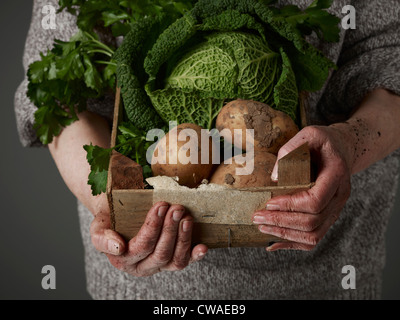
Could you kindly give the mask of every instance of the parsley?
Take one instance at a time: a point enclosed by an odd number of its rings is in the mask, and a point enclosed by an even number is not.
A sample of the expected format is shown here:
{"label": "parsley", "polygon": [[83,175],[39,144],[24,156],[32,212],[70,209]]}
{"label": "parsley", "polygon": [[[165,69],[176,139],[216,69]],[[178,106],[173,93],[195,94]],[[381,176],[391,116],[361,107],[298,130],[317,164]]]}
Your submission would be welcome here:
{"label": "parsley", "polygon": [[[118,36],[125,35],[130,29],[130,25],[140,19],[147,16],[153,17],[165,14],[175,19],[191,8],[194,1],[188,0],[173,1],[169,0],[142,0],[138,1],[118,0],[60,0],[60,11],[67,9],[70,13],[78,15],[77,22],[79,28],[83,30],[92,30],[99,24],[105,27],[110,27],[113,35]],[[77,9],[79,6],[79,14]]]}
{"label": "parsley", "polygon": [[76,113],[85,109],[87,99],[101,97],[109,89],[115,86],[115,75],[116,64],[111,60],[114,50],[100,42],[97,36],[86,32],[80,31],[67,42],[55,40],[53,49],[45,55],[41,53],[41,59],[31,64],[28,71],[28,90],[27,95],[38,108],[35,114],[35,128],[40,141],[44,144],[51,143],[54,136],[59,135],[62,129],[78,119]]}
{"label": "parsley", "polygon": [[[88,99],[103,97],[107,91],[115,92],[117,63],[113,59],[116,48],[111,47],[100,41],[97,31],[105,32],[115,36],[125,36],[131,29],[132,24],[146,17],[156,17],[164,14],[175,19],[191,8],[195,1],[189,0],[172,1],[168,0],[142,0],[138,1],[116,0],[59,0],[60,12],[65,10],[77,16],[77,23],[79,30],[69,41],[55,40],[52,50],[40,54],[41,59],[31,64],[28,71],[28,96],[38,109],[35,114],[35,122],[34,126],[38,137],[43,144],[48,144],[61,133],[62,129],[78,120],[77,113],[85,110]],[[144,134],[131,124],[125,123],[120,128],[121,133],[118,137],[118,145],[114,149],[123,154],[130,157],[143,166],[145,177],[151,175],[150,166],[145,162],[147,149],[149,145],[144,139]],[[88,182],[92,187],[93,194],[96,195],[106,191],[107,173],[112,149],[104,149],[97,146],[89,145],[84,147],[87,153],[87,159],[91,167],[91,171]]]}
{"label": "parsley", "polygon": [[115,92],[115,84],[116,64],[113,58],[116,48],[112,48],[101,42],[96,32],[100,29],[107,32],[111,32],[113,36],[124,36],[130,30],[133,23],[143,18],[165,14],[178,17],[186,10],[190,9],[193,1],[189,0],[172,1],[166,0],[127,1],[115,0],[59,0],[60,7],[59,12],[66,10],[77,16],[78,32],[68,41],[55,40],[53,49],[41,54],[41,59],[31,64],[28,71],[28,90],[27,95],[37,108],[34,127],[40,140],[44,145],[52,142],[53,138],[61,133],[62,129],[77,120],[77,113],[85,110],[88,98],[102,98],[107,91]]}
{"label": "parsley", "polygon": [[91,167],[91,170],[87,184],[91,185],[93,195],[98,195],[106,191],[109,164],[112,152],[114,150],[134,160],[134,161],[142,166],[144,179],[152,176],[151,166],[147,161],[146,155],[148,150],[154,142],[146,141],[146,132],[138,129],[131,122],[123,122],[118,128],[119,134],[117,137],[117,145],[113,148],[102,148],[98,146],[93,146],[92,144],[83,146],[87,153],[87,160]]}
{"label": "parsley", "polygon": [[87,153],[87,160],[91,167],[91,171],[88,178],[88,183],[92,188],[92,195],[98,195],[106,192],[108,171],[109,163],[111,155],[112,149],[104,149],[100,147],[91,145],[83,146]]}

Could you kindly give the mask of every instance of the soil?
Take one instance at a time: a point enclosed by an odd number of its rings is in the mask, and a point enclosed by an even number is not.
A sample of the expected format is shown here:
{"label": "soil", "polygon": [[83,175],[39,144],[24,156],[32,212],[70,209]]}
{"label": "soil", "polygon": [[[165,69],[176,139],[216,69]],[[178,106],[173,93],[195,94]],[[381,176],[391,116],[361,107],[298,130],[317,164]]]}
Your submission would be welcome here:
{"label": "soil", "polygon": [[244,114],[244,119],[247,129],[254,129],[254,139],[260,147],[264,148],[268,148],[272,146],[276,140],[280,137],[281,133],[280,128],[273,128],[272,119],[276,116],[269,106],[263,103],[258,102],[254,101],[248,101],[247,104],[248,114]]}

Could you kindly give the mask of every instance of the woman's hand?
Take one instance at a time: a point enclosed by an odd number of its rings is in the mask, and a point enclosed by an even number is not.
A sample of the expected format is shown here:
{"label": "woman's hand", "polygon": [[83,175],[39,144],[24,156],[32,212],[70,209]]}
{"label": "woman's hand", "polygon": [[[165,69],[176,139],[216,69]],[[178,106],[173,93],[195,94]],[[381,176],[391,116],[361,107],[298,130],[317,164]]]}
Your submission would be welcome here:
{"label": "woman's hand", "polygon": [[[350,179],[351,175],[364,170],[374,163],[382,159],[400,147],[400,125],[400,97],[384,89],[376,89],[366,96],[364,100],[346,122],[334,124],[330,126],[311,126],[303,129],[281,149],[278,155],[278,160],[296,148],[308,142],[313,160],[318,166],[315,184],[310,190],[291,195],[281,196],[271,199],[268,203],[265,210],[255,213],[253,217],[254,224],[258,224],[261,232],[277,236],[289,241],[271,245],[267,250],[289,249],[312,250],[320,241],[338,218],[350,194]],[[280,179],[277,175],[277,162],[272,174],[272,180]]]}
{"label": "woman's hand", "polygon": [[198,245],[192,249],[191,244],[193,225],[193,220],[191,216],[186,213],[184,207],[180,205],[170,205],[164,202],[159,202],[152,207],[149,211],[143,226],[135,237],[126,244],[119,234],[110,229],[110,215],[106,205],[104,210],[98,212],[93,221],[90,229],[92,242],[97,250],[105,253],[113,266],[122,271],[138,277],[149,276],[162,271],[175,271],[183,269],[193,262],[201,260],[207,252],[207,247],[204,245]]}
{"label": "woman's hand", "polygon": [[179,270],[185,267],[192,261],[196,261],[202,258],[207,251],[207,246],[199,245],[191,250],[191,238],[193,223],[192,218],[187,214],[182,206],[175,205],[171,206],[166,203],[156,204],[149,212],[145,223],[137,236],[128,243],[117,233],[111,230],[110,223],[110,211],[106,195],[93,196],[90,187],[87,183],[90,167],[86,159],[86,153],[82,146],[92,143],[108,149],[110,142],[110,128],[105,119],[93,113],[86,111],[79,114],[79,120],[63,130],[60,136],[56,137],[49,148],[62,177],[71,191],[90,211],[94,216],[90,231],[92,242],[97,250],[106,253],[111,263],[119,269],[137,276],[147,276],[165,270]]}
{"label": "woman's hand", "polygon": [[[310,250],[315,247],[338,218],[350,194],[350,183],[352,156],[352,151],[344,145],[346,138],[342,131],[334,127],[307,127],[301,131],[280,150],[278,156],[278,160],[307,141],[314,161],[318,164],[318,176],[314,186],[309,190],[292,195],[280,196],[274,198],[268,202],[265,210],[256,213],[253,217],[254,223],[259,225],[259,230],[263,233],[274,235],[290,241],[273,244],[267,249],[271,251],[279,249],[287,249]],[[272,179],[277,181],[277,164],[272,174]]]}

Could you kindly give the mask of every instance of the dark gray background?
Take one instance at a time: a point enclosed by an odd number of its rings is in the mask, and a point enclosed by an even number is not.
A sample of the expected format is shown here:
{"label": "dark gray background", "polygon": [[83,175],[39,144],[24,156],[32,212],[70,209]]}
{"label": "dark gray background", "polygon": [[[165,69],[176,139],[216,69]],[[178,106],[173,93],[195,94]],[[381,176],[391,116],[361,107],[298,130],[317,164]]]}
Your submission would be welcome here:
{"label": "dark gray background", "polygon": [[[0,299],[91,299],[86,291],[83,253],[75,199],[61,179],[47,149],[23,149],[18,139],[13,108],[14,93],[24,74],[22,67],[22,57],[25,39],[29,27],[32,5],[30,0],[1,0],[0,5],[1,58],[0,79],[0,96],[2,108],[0,134],[2,141],[0,161],[0,195],[1,211],[0,234]],[[383,299],[400,299],[400,255],[396,244],[400,242],[400,192],[398,192],[396,206],[391,219],[387,235],[387,264],[385,269],[383,295]],[[43,290],[41,286],[42,277],[41,270],[44,265],[53,265],[56,269],[56,290]]]}

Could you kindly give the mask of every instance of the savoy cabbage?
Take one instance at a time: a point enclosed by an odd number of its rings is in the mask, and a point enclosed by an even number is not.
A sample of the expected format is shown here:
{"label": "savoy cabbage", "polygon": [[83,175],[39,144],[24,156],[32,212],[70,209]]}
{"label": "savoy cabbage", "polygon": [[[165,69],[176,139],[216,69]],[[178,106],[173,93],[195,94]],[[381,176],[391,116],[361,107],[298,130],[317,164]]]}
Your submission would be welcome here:
{"label": "savoy cabbage", "polygon": [[279,110],[284,111],[295,119],[298,96],[298,92],[294,75],[289,61],[283,51],[274,52],[262,37],[250,33],[240,32],[216,32],[204,36],[205,40],[192,48],[178,61],[165,81],[165,88],[152,91],[148,85],[148,93],[155,108],[165,121],[175,120],[179,123],[188,122],[195,123],[206,128],[211,128],[214,120],[221,108],[223,103],[238,98],[249,99],[269,104]]}
{"label": "savoy cabbage", "polygon": [[[279,9],[257,0],[199,0],[192,10],[173,23],[161,33],[145,57],[143,66],[147,76],[145,87],[146,92],[151,101],[151,106],[165,122],[174,121],[178,123],[194,123],[205,128],[212,128],[216,117],[224,104],[238,98],[263,102],[278,110],[285,112],[295,120],[298,114],[299,93],[303,91],[310,92],[320,90],[328,77],[330,71],[337,66],[316,48],[306,41],[304,35],[308,35],[310,30],[318,30],[317,34],[329,41],[336,40],[338,19],[324,11],[331,3],[316,0],[303,12],[291,6]],[[318,13],[322,17],[330,17],[323,28],[309,17]]]}

